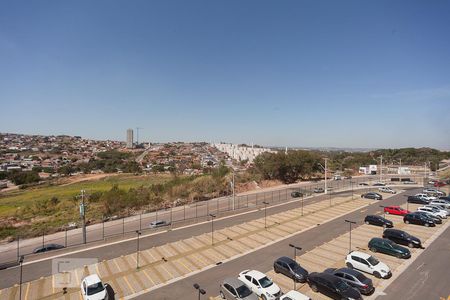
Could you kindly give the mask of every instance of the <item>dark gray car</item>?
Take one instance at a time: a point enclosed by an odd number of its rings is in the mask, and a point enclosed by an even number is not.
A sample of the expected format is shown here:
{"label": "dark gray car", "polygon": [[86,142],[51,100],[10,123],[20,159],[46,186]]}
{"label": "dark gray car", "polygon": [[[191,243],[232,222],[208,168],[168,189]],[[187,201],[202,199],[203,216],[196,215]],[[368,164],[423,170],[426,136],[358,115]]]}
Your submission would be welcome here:
{"label": "dark gray car", "polygon": [[290,258],[285,256],[278,258],[274,263],[274,267],[273,265],[274,270],[276,273],[280,273],[296,281],[297,282],[302,282],[302,283],[306,282],[307,277],[308,275],[308,271],[300,266],[297,262]]}
{"label": "dark gray car", "polygon": [[220,286],[220,295],[222,299],[233,300],[239,299],[244,300],[259,300],[258,296],[254,293],[240,280],[236,278],[226,278]]}
{"label": "dark gray car", "polygon": [[360,272],[352,269],[346,268],[342,268],[338,269],[334,268],[329,268],[324,271],[338,277],[343,280],[348,284],[353,287],[359,290],[361,294],[368,295],[372,294],[375,289],[373,285],[372,280],[368,278]]}

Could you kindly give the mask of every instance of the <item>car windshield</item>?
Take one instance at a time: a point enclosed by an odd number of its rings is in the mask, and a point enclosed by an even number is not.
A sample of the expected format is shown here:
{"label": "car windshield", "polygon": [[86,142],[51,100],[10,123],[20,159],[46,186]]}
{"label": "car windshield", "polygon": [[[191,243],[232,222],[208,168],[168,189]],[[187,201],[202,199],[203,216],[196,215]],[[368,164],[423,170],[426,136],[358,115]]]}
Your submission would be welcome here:
{"label": "car windshield", "polygon": [[378,264],[379,264],[379,262],[375,257],[371,256],[368,258],[369,263],[374,266]]}
{"label": "car windshield", "polygon": [[239,287],[236,290],[240,298],[244,298],[247,297],[253,293],[251,291],[247,286],[243,285]]}
{"label": "car windshield", "polygon": [[87,295],[93,295],[98,293],[104,290],[105,289],[101,281],[97,283],[93,284],[87,287]]}
{"label": "car windshield", "polygon": [[261,286],[261,287],[266,288],[272,285],[273,283],[268,277],[264,277],[260,279],[259,282]]}
{"label": "car windshield", "polygon": [[336,285],[336,286],[339,291],[346,291],[349,287],[349,285],[342,280],[339,280]]}

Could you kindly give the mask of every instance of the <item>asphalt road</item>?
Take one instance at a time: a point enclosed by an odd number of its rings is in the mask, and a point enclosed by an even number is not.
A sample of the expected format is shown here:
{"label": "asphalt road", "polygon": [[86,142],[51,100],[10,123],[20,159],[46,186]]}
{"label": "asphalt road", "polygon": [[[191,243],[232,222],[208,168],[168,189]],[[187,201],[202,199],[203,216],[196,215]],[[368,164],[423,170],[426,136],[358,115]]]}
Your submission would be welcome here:
{"label": "asphalt road", "polygon": [[[198,283],[202,288],[206,290],[206,294],[203,299],[207,299],[218,295],[219,291],[219,285],[224,278],[229,277],[236,277],[238,273],[246,269],[255,269],[264,272],[266,272],[272,269],[274,259],[284,255],[292,256],[292,249],[287,245],[290,243],[302,247],[304,251],[309,251],[322,244],[331,240],[348,231],[348,224],[343,220],[348,219],[355,221],[359,224],[363,223],[364,217],[368,214],[374,214],[381,211],[380,205],[399,205],[406,202],[405,192],[375,203],[360,211],[353,212],[329,222],[285,240],[226,263],[222,264],[211,269],[162,287],[136,298],[137,299],[197,299],[198,295],[193,287],[193,283]],[[409,192],[416,192],[416,189]]]}
{"label": "asphalt road", "polygon": [[403,299],[408,300],[445,300],[450,299],[450,226],[403,272],[401,276],[391,283],[385,291],[386,295],[376,297],[377,300]]}
{"label": "asphalt road", "polygon": [[[26,259],[23,269],[23,282],[29,281],[52,274],[51,258],[55,255],[63,255],[60,257],[81,258],[95,258],[99,260],[109,259],[136,252],[135,234],[131,236],[129,241],[119,241],[119,243],[108,245],[89,245],[96,248],[91,249],[81,246],[60,251],[55,251],[38,255],[30,256],[30,258],[48,259],[41,261],[27,263]],[[195,224],[192,226],[169,231],[164,231],[159,234],[146,236],[142,235],[140,239],[140,249],[146,249],[198,235],[206,232],[210,232],[211,228],[210,221],[205,223]],[[220,229],[264,217],[264,209],[254,207],[255,211],[223,219],[219,218],[214,221],[214,225],[215,229]],[[0,289],[11,286],[18,282],[18,267],[0,270]],[[298,208],[300,204],[300,200],[278,206],[267,207],[267,216],[294,208]],[[309,204],[330,198],[329,195],[323,195],[305,199],[303,204]],[[65,255],[70,250],[76,250],[81,252]],[[340,194],[343,195],[352,193],[348,191]]]}

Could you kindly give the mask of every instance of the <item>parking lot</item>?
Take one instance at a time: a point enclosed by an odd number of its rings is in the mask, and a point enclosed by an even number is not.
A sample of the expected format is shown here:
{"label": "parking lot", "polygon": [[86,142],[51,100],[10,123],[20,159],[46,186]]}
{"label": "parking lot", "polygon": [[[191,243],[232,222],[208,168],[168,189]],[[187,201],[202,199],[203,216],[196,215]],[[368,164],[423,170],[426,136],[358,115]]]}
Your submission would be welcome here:
{"label": "parking lot", "polygon": [[[352,228],[352,250],[362,251],[373,255],[389,266],[394,276],[388,280],[375,278],[374,276],[366,275],[371,278],[376,289],[374,294],[365,298],[374,299],[382,293],[376,290],[394,280],[397,272],[412,260],[414,260],[423,249],[415,248],[411,250],[412,257],[407,260],[397,258],[381,253],[373,253],[368,250],[367,245],[370,239],[374,237],[382,237],[383,227],[379,227],[371,225],[363,224]],[[349,233],[347,232],[332,240],[319,246],[312,250],[297,256],[296,261],[310,272],[321,272],[328,268],[338,268],[345,267],[345,257],[349,251]],[[427,227],[408,224],[404,224],[402,216],[392,215],[386,215],[386,218],[390,220],[394,223],[394,228],[403,230],[419,238],[422,242],[422,244],[427,245],[427,241],[436,233],[440,233],[450,225],[446,219],[442,224],[435,227]],[[259,270],[266,273],[280,287],[283,292],[287,292],[294,289],[294,284],[292,280],[281,274],[277,274],[272,270]],[[322,294],[313,292],[309,287],[307,283],[302,284],[297,283],[295,287],[297,291],[309,296],[313,299],[330,299]],[[414,204],[409,204],[409,210],[414,211],[421,205]],[[209,298],[216,300],[222,299],[218,296]],[[380,207],[379,215],[383,214]],[[401,207],[406,208],[406,203]],[[365,211],[361,210],[362,214]]]}
{"label": "parking lot", "polygon": [[[299,201],[299,207],[295,209],[258,219],[230,227],[214,231],[214,240],[212,241],[211,233],[207,233],[160,246],[140,251],[139,260],[139,269],[136,269],[137,263],[137,254],[123,256],[73,270],[63,275],[48,276],[22,284],[22,292],[24,299],[81,299],[79,284],[83,277],[96,272],[104,281],[109,283],[113,288],[117,298],[121,298],[150,291],[173,281],[181,279],[189,275],[214,266],[279,241],[330,220],[356,210],[361,209],[375,200],[362,200],[356,194],[353,201],[351,196],[345,197],[334,197],[301,207]],[[17,285],[0,291],[0,298],[5,299],[19,299],[19,286]],[[58,284],[62,280],[68,280],[72,285],[68,287],[65,294]]]}

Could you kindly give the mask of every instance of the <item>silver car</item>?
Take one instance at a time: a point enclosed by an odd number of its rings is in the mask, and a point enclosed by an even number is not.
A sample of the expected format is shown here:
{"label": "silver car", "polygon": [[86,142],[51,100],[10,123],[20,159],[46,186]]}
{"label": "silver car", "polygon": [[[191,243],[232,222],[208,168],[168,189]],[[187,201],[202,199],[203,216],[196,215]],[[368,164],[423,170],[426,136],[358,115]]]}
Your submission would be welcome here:
{"label": "silver car", "polygon": [[240,280],[236,278],[226,278],[220,286],[220,295],[222,299],[233,300],[239,299],[242,300],[259,300],[258,296],[254,293]]}

